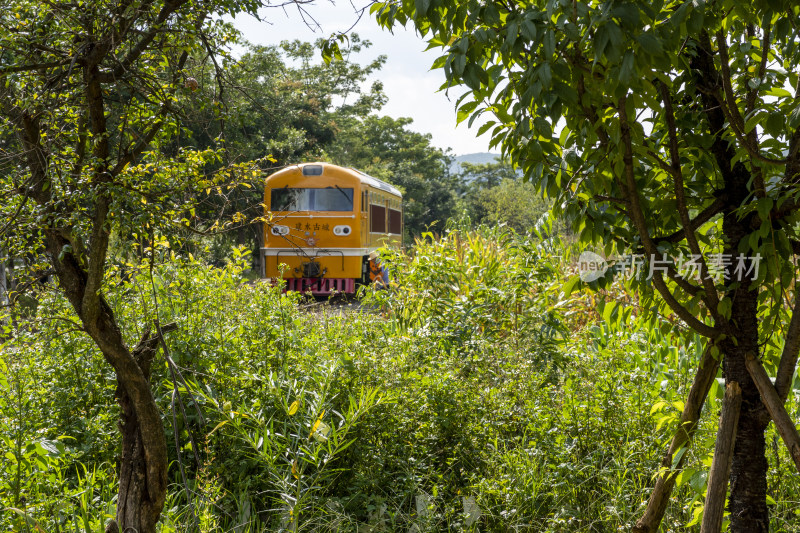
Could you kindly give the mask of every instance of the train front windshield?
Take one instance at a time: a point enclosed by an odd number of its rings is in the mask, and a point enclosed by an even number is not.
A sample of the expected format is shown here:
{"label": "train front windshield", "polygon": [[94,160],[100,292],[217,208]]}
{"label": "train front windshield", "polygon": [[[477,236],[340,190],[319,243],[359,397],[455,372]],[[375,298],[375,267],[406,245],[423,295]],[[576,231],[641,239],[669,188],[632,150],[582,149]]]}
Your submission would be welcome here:
{"label": "train front windshield", "polygon": [[332,187],[322,188],[293,188],[286,187],[271,190],[271,211],[328,211],[353,212],[353,200],[354,192],[353,188]]}

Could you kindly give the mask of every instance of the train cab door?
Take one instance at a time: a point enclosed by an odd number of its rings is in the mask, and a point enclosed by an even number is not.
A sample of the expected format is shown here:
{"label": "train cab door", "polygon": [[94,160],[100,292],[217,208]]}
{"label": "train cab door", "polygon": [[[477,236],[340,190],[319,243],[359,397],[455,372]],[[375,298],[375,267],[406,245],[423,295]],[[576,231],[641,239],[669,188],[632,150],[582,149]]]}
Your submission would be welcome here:
{"label": "train cab door", "polygon": [[369,217],[369,192],[366,187],[361,189],[360,223],[360,241],[362,247],[368,247],[369,243],[370,222]]}

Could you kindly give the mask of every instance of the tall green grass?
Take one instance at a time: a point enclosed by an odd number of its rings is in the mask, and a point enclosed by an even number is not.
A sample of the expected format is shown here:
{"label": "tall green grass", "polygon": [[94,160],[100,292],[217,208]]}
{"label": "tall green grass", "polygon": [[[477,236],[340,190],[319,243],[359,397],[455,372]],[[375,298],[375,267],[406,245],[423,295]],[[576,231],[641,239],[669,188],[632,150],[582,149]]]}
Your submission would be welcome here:
{"label": "tall green grass", "polygon": [[[170,492],[161,523],[161,531],[460,531],[603,532],[629,529],[640,515],[703,347],[670,324],[648,314],[619,285],[596,293],[563,291],[571,272],[567,246],[554,239],[521,237],[496,228],[473,232],[452,230],[439,237],[427,236],[410,251],[386,257],[394,279],[389,290],[366,290],[361,309],[342,311],[302,301],[264,283],[247,283],[242,273],[246,256],[222,269],[168,256],[151,270],[147,264],[107,279],[107,290],[127,339],[133,344],[152,320],[178,324],[166,341],[186,383],[173,384],[162,354],[155,363],[153,381],[171,448]],[[19,326],[2,348],[0,380],[0,531],[99,531],[113,512],[117,447],[114,379],[62,300],[44,292],[35,318]],[[697,530],[692,523],[702,510],[709,449],[714,438],[718,400],[712,396],[662,530]],[[774,531],[793,531],[799,486],[786,455],[776,445],[770,475]],[[182,411],[173,401],[177,393],[185,404]]]}

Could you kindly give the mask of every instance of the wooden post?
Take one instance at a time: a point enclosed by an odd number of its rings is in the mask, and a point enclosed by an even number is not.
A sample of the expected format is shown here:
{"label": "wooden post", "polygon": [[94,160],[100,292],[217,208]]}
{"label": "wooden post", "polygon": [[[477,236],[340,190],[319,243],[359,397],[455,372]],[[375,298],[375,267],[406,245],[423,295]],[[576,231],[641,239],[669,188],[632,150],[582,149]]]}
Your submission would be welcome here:
{"label": "wooden post", "polygon": [[675,455],[682,447],[690,445],[699,420],[703,405],[713,382],[716,377],[719,361],[711,353],[710,343],[706,348],[689,393],[681,418],[678,430],[672,440],[669,448],[661,462],[661,468],[666,473],[657,477],[656,484],[648,501],[647,507],[642,517],[633,528],[633,533],[654,533],[658,530],[666,509],[677,475],[681,470],[686,453],[682,455],[675,468],[672,467]]}
{"label": "wooden post", "polygon": [[721,530],[727,492],[727,486],[730,473],[736,435],[741,405],[741,388],[737,382],[731,382],[727,384],[720,417],[713,460],[708,479],[708,485],[706,501],[700,533],[719,533]]}
{"label": "wooden post", "polygon": [[746,366],[758,389],[763,402],[773,421],[779,434],[787,447],[798,471],[800,472],[800,436],[794,423],[786,411],[784,405],[765,370],[754,354],[748,353],[746,357]]}

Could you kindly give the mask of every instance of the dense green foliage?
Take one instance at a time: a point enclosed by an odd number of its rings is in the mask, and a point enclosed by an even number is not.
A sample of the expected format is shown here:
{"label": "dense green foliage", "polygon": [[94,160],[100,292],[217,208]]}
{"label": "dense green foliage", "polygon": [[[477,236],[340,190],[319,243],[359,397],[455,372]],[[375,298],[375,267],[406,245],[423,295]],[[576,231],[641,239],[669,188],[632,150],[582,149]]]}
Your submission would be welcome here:
{"label": "dense green foliage", "polygon": [[[149,381],[150,362],[163,332],[156,323],[154,336],[144,335],[137,344],[127,344],[103,287],[110,267],[109,252],[114,234],[131,247],[154,246],[155,237],[196,223],[195,198],[218,186],[233,187],[250,167],[215,166],[223,154],[214,149],[194,149],[179,145],[181,118],[192,111],[183,97],[198,87],[190,72],[201,63],[198,59],[231,41],[230,27],[219,20],[223,14],[257,11],[262,2],[229,0],[198,2],[183,0],[109,2],[97,0],[76,4],[61,2],[41,4],[24,0],[8,1],[0,13],[0,136],[3,144],[0,167],[0,236],[4,252],[15,258],[25,258],[20,276],[25,282],[53,275],[57,289],[74,311],[74,326],[87,334],[117,377],[118,386],[112,400],[120,406],[118,426],[122,442],[116,512],[109,529],[153,533],[167,497],[168,451],[163,424]],[[105,373],[100,366],[85,378],[95,380]]]}
{"label": "dense green foliage", "polygon": [[[731,531],[738,533],[768,532],[766,429],[771,422],[796,425],[782,407],[795,374],[800,346],[800,294],[796,288],[800,250],[800,96],[798,4],[787,0],[699,0],[565,1],[385,0],[370,8],[383,26],[412,24],[442,55],[433,66],[443,69],[447,89],[464,88],[458,104],[458,118],[472,124],[479,115],[489,119],[480,127],[540,191],[553,198],[555,209],[567,216],[582,243],[600,247],[615,260],[631,254],[642,254],[646,266],[633,281],[640,295],[654,295],[664,314],[680,320],[721,353],[726,382],[742,385],[742,411],[736,428],[730,468],[717,476],[722,481],[714,503],[725,508],[729,479]],[[655,532],[681,461],[664,477],[636,531]],[[764,380],[757,386],[753,376],[768,372],[777,367],[774,386]],[[694,271],[685,271],[685,256],[697,263]],[[757,276],[741,275],[758,263]],[[596,282],[601,286],[610,281],[610,274]],[[719,530],[718,523],[705,525],[707,530]]]}
{"label": "dense green foliage", "polygon": [[[29,302],[14,297],[13,314],[3,313],[0,379],[0,519],[5,530],[98,530],[115,514],[123,532],[166,530],[353,530],[359,524],[437,531],[456,529],[555,531],[629,529],[642,513],[651,486],[675,483],[678,505],[635,529],[695,527],[708,505],[725,506],[725,497],[706,498],[707,474],[722,383],[740,383],[744,398],[731,461],[730,526],[735,533],[791,529],[799,490],[769,423],[792,395],[800,340],[797,276],[800,152],[797,7],[788,1],[544,2],[429,0],[377,3],[373,9],[384,24],[412,22],[446,53],[437,62],[450,86],[467,86],[458,108],[461,121],[494,115],[482,129],[573,224],[580,240],[619,255],[698,256],[699,270],[684,276],[674,265],[622,285],[607,276],[592,284],[597,293],[584,296],[575,276],[567,283],[563,250],[539,227],[534,242],[497,232],[448,231],[438,240],[423,230],[455,214],[454,197],[473,218],[529,230],[541,204],[530,186],[487,166],[468,189],[447,173],[449,156],[409,129],[409,122],[371,114],[384,100],[379,86],[363,92],[359,83],[382,62],[315,64],[308,43],[253,50],[236,64],[222,50],[236,37],[218,15],[256,10],[261,2],[192,0],[56,3],[15,0],[0,15],[0,233],[2,246],[27,266]],[[388,292],[367,292],[361,312],[312,307],[263,284],[245,284],[240,249],[229,267],[215,268],[170,253],[171,236],[219,228],[217,216],[246,224],[256,206],[265,165],[318,155],[361,167],[405,188],[409,232],[424,234],[411,254],[387,257],[396,281]],[[657,468],[702,352],[720,356],[724,379],[713,383],[692,449],[682,445]],[[705,255],[763,259],[753,284],[711,271]],[[756,388],[752,367],[775,374],[775,383]],[[778,397],[768,414],[760,398]]]}
{"label": "dense green foliage", "polygon": [[459,208],[475,224],[497,225],[504,224],[522,234],[526,233],[535,228],[542,218],[551,209],[549,204],[531,183],[522,180],[519,172],[507,163],[497,162],[481,164],[462,163],[457,175],[459,194]]}
{"label": "dense green foliage", "polygon": [[261,237],[262,181],[270,172],[287,164],[321,160],[358,169],[400,187],[404,195],[406,237],[408,242],[429,228],[443,229],[445,223],[455,212],[456,180],[449,174],[450,154],[431,145],[431,136],[415,132],[410,118],[392,118],[378,114],[386,99],[381,82],[374,82],[368,91],[364,89],[365,81],[381,68],[385,60],[383,56],[363,65],[357,61],[358,54],[371,45],[354,34],[339,49],[341,60],[326,63],[317,57],[320,44],[286,40],[278,46],[245,46],[245,53],[239,58],[227,56],[218,65],[208,58],[193,69],[200,82],[198,90],[186,96],[187,104],[196,111],[182,119],[183,134],[179,144],[209,149],[224,147],[224,159],[217,166],[233,162],[254,161],[263,172],[250,181],[251,188],[214,188],[194,199],[199,206],[194,214],[206,230],[221,219],[238,230],[215,238],[216,262],[221,259],[219,252],[233,245],[247,245],[257,258]]}
{"label": "dense green foliage", "polygon": [[[237,58],[225,50],[219,50],[221,57],[203,57],[191,71],[198,83],[198,88],[182,96],[182,102],[190,111],[180,120],[181,134],[168,148],[174,150],[188,145],[194,148],[220,150],[222,158],[206,170],[213,171],[232,163],[251,163],[259,172],[246,175],[246,186],[230,187],[231,182],[208,188],[189,200],[195,207],[190,220],[196,228],[214,236],[203,236],[199,247],[211,241],[212,261],[222,265],[224,256],[233,245],[247,245],[252,251],[255,260],[262,245],[263,181],[268,174],[287,164],[330,159],[327,153],[335,143],[339,146],[346,131],[345,125],[356,123],[378,111],[386,100],[379,81],[368,90],[363,89],[366,79],[381,67],[385,59],[381,56],[364,65],[349,59],[371,45],[353,33],[346,48],[342,47],[343,59],[329,64],[318,58],[319,52],[314,43],[295,40],[272,46],[254,46],[237,42],[245,51]],[[178,236],[186,238],[186,232],[177,227]]]}
{"label": "dense green foliage", "polygon": [[[424,532],[458,530],[556,532],[628,530],[641,511],[654,468],[675,425],[702,345],[684,348],[675,325],[649,314],[618,285],[598,293],[563,293],[562,284],[569,275],[568,248],[554,240],[526,240],[495,230],[473,233],[451,230],[439,239],[418,240],[413,254],[388,256],[395,280],[390,291],[368,291],[360,307],[333,307],[284,295],[265,283],[246,283],[242,276],[247,254],[233,253],[236,261],[221,269],[178,257],[160,245],[153,270],[145,263],[132,272],[111,272],[104,284],[128,342],[133,343],[152,319],[178,324],[166,342],[189,387],[179,386],[180,406],[162,352],[154,365],[155,392],[170,442],[170,491],[160,531],[189,531],[197,515],[200,531],[278,531],[282,526],[305,531],[353,531],[369,522],[395,532],[417,523]],[[87,337],[75,327],[73,310],[57,295],[44,290],[38,314],[18,323],[0,349],[0,509],[0,530],[25,530],[97,531],[112,514],[117,443],[113,375]],[[699,518],[705,487],[706,452],[690,452],[679,490],[687,505],[673,507],[665,520],[665,531],[676,531]],[[800,486],[784,451],[776,447],[769,479],[775,530],[791,531]],[[712,393],[698,439],[713,441],[720,393]],[[482,514],[473,525],[462,498],[473,497]],[[185,467],[185,486],[178,460]]]}

